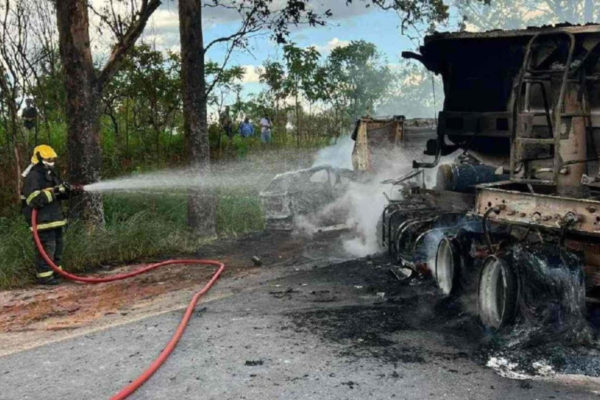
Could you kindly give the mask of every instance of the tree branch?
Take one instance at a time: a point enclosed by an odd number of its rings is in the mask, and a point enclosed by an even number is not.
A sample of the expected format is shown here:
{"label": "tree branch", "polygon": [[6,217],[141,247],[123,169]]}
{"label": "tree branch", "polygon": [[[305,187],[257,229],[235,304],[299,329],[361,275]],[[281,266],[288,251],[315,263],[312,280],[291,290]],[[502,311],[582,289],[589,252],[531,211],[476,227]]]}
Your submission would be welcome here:
{"label": "tree branch", "polygon": [[247,30],[244,31],[240,30],[237,32],[228,36],[215,39],[208,43],[204,48],[204,53],[206,54],[209,49],[214,45],[218,43],[224,42],[228,42],[232,40],[236,40],[243,37],[248,34],[252,33],[256,33],[260,31],[261,30],[260,26],[255,28]]}
{"label": "tree branch", "polygon": [[114,46],[107,62],[101,72],[98,78],[97,84],[100,92],[104,86],[117,71],[127,52],[134,44],[143,31],[151,15],[161,4],[161,0],[143,0],[142,5],[137,15],[132,17],[131,23],[127,28],[125,32]]}
{"label": "tree branch", "polygon": [[206,91],[206,97],[208,97],[216,85],[218,82],[219,84],[224,69],[227,64],[235,47],[235,43],[229,46],[229,47],[223,62],[222,63],[218,73],[216,75],[215,79],[207,86]]}

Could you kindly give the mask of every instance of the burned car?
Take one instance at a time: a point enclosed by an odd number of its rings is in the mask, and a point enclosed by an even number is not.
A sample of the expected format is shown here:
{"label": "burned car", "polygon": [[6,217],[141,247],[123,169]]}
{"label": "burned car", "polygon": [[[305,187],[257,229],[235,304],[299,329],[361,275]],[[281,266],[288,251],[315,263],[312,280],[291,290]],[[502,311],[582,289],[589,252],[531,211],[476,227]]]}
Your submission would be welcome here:
{"label": "burned car", "polygon": [[[287,172],[279,174],[273,179],[266,189],[260,193],[261,202],[265,212],[266,228],[270,230],[293,230],[298,218],[306,218],[334,201],[345,192],[348,184],[356,177],[353,170],[324,166],[310,168]],[[334,224],[335,216],[331,215],[331,221],[323,221],[327,225]]]}
{"label": "burned car", "polygon": [[[357,120],[351,138],[354,142],[351,150],[347,149],[348,164],[354,169],[340,168],[327,165],[283,173],[276,176],[266,189],[260,193],[261,201],[264,209],[267,229],[276,230],[291,230],[302,227],[297,225],[307,222],[318,230],[331,229],[335,227],[344,227],[345,216],[342,210],[332,207],[326,208],[344,195],[350,182],[364,183],[377,178],[382,173],[393,175],[390,165],[394,164],[416,151],[420,152],[423,144],[428,138],[435,137],[435,128],[431,121],[419,120],[406,120],[404,116],[399,115],[390,117],[362,117]],[[325,162],[333,161],[326,157]]]}

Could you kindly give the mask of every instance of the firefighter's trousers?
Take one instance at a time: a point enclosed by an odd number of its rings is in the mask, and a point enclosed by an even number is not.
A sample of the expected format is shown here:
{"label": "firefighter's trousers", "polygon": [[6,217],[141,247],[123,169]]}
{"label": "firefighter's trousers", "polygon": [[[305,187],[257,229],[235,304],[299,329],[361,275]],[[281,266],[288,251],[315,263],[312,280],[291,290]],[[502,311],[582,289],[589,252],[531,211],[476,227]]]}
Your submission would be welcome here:
{"label": "firefighter's trousers", "polygon": [[[47,254],[54,262],[57,266],[61,266],[63,250],[63,227],[39,231],[39,236],[42,244]],[[53,270],[51,269],[38,251],[36,246],[35,250],[36,258],[36,271],[38,280],[48,280],[53,278],[54,274]]]}

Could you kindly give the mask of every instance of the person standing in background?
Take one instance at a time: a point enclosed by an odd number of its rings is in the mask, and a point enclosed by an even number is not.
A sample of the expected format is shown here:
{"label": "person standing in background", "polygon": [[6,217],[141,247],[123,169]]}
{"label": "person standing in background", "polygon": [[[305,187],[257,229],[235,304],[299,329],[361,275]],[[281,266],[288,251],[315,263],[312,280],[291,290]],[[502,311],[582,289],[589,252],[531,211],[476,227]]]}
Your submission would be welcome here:
{"label": "person standing in background", "polygon": [[254,135],[254,128],[252,124],[250,122],[248,117],[246,117],[239,127],[239,132],[242,137],[245,138],[249,137]]}
{"label": "person standing in background", "polygon": [[38,135],[37,122],[38,112],[35,106],[32,98],[26,98],[26,108],[22,112],[22,118],[24,126],[31,134],[32,130],[34,133],[34,141],[33,145],[36,146],[38,145]]}
{"label": "person standing in background", "polygon": [[272,123],[271,122],[269,118],[265,115],[260,121],[261,131],[261,142],[264,143],[270,143],[272,139],[271,134]]}

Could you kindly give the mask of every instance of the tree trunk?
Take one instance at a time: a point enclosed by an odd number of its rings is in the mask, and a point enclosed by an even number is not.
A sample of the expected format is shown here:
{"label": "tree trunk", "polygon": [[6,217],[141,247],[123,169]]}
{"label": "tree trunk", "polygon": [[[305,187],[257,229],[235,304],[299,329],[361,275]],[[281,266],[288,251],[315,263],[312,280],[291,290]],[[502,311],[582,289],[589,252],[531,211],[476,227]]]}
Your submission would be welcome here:
{"label": "tree trunk", "polygon": [[20,198],[22,184],[21,169],[21,161],[20,157],[18,136],[17,132],[19,128],[17,121],[17,111],[14,103],[11,102],[9,105],[10,115],[10,129],[12,133],[13,142],[14,148],[15,164],[16,168],[16,190],[15,197],[18,201]]}
{"label": "tree trunk", "polygon": [[[210,151],[207,124],[207,106],[204,51],[202,23],[202,0],[179,0],[178,4],[179,12],[181,52],[181,65],[183,100],[184,132],[190,167],[201,175],[209,172],[210,164]],[[216,234],[216,195],[207,189],[191,188],[188,200],[188,224],[195,234],[205,236],[212,236]]]}
{"label": "tree trunk", "polygon": [[15,200],[19,202],[21,191],[21,186],[22,182],[21,175],[21,164],[19,150],[19,137],[18,114],[18,107],[16,103],[17,95],[17,91],[9,89],[8,76],[5,72],[1,63],[0,65],[0,94],[3,98],[8,112],[8,119],[5,121],[7,137],[7,149],[10,147],[11,141],[13,146],[13,154],[15,158],[15,168],[16,172],[15,189]]}
{"label": "tree trunk", "polygon": [[126,98],[125,103],[125,155],[124,153],[125,158],[129,158],[129,100],[130,99]]}
{"label": "tree trunk", "polygon": [[299,106],[298,97],[298,93],[296,90],[295,99],[295,108],[296,126],[297,146],[298,147],[300,147],[301,137],[300,125]]}
{"label": "tree trunk", "polygon": [[[74,183],[83,184],[99,181],[101,166],[100,129],[99,123],[100,111],[99,102],[101,93],[94,70],[90,46],[87,1],[83,0],[62,0],[56,2],[60,52],[65,72],[66,104],[66,111],[68,127],[68,146],[69,152],[68,169],[69,177]],[[104,222],[103,205],[101,195],[86,193],[78,198],[78,202],[72,202],[71,211],[75,216],[83,219],[89,226],[98,225],[102,226]]]}

